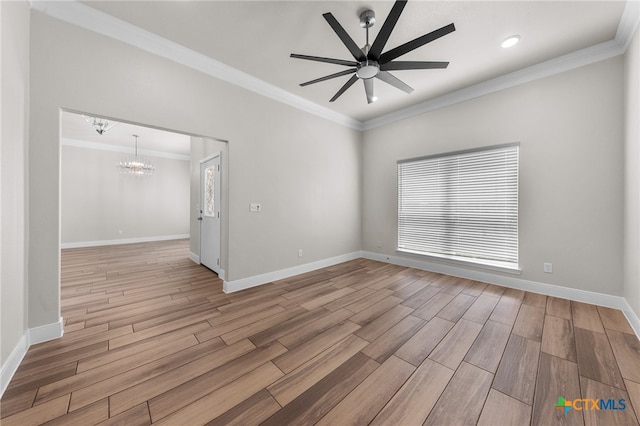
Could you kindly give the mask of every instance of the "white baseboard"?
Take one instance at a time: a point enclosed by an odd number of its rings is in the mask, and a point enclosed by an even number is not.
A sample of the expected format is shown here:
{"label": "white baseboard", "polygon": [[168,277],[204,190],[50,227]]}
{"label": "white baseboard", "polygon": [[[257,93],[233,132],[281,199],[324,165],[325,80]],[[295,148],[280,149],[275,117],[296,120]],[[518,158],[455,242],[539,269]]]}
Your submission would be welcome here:
{"label": "white baseboard", "polygon": [[354,252],[342,255],[309,263],[288,268],[263,274],[232,281],[224,281],[223,290],[226,293],[234,292],[269,283],[275,281],[283,279],[340,263],[356,259],[362,257],[360,252]]}
{"label": "white baseboard", "polygon": [[634,330],[637,337],[640,339],[640,317],[636,313],[631,307],[626,299],[622,299],[624,300],[625,307],[621,308],[631,326]]}
{"label": "white baseboard", "polygon": [[3,394],[14,375],[27,352],[29,347],[27,334],[25,333],[19,341],[0,370],[0,398]]}
{"label": "white baseboard", "polygon": [[179,234],[177,235],[155,236],[145,237],[105,240],[80,242],[73,242],[61,243],[61,249],[79,248],[101,246],[115,245],[150,242],[183,239],[191,238],[189,234]]}
{"label": "white baseboard", "polygon": [[623,297],[588,291],[555,285],[520,279],[515,276],[505,276],[487,272],[468,269],[428,261],[363,251],[361,254],[364,258],[402,266],[435,272],[498,285],[565,299],[608,307],[622,310],[636,334],[640,339],[640,319]]}
{"label": "white baseboard", "polygon": [[33,345],[51,340],[62,337],[64,330],[63,323],[63,319],[64,318],[60,317],[58,322],[45,325],[28,329],[28,333],[29,345]]}
{"label": "white baseboard", "polygon": [[189,252],[188,256],[190,260],[197,264],[200,264],[200,260],[199,256],[192,252]]}
{"label": "white baseboard", "polygon": [[7,360],[0,369],[0,398],[3,394],[14,375],[27,352],[30,346],[36,344],[62,337],[63,333],[63,318],[61,317],[58,322],[28,329],[26,333],[21,338],[16,346],[11,353]]}

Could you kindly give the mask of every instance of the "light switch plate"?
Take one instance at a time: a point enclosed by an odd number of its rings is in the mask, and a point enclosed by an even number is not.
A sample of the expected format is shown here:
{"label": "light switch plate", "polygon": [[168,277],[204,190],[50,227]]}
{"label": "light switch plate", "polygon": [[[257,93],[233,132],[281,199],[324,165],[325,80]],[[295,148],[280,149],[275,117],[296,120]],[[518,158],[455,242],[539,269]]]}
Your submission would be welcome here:
{"label": "light switch plate", "polygon": [[261,204],[259,203],[250,203],[250,212],[260,212],[261,210]]}

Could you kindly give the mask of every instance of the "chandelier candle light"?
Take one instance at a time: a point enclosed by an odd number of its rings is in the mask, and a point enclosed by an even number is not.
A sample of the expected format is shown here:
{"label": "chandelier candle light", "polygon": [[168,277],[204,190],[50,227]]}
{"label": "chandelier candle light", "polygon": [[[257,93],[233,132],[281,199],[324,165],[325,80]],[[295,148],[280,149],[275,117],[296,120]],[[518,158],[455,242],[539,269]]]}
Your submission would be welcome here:
{"label": "chandelier candle light", "polygon": [[116,166],[119,167],[120,171],[122,174],[138,176],[149,176],[153,174],[155,167],[148,161],[143,158],[138,156],[138,135],[132,135],[135,139],[135,152],[134,157],[129,157],[124,160],[117,163]]}

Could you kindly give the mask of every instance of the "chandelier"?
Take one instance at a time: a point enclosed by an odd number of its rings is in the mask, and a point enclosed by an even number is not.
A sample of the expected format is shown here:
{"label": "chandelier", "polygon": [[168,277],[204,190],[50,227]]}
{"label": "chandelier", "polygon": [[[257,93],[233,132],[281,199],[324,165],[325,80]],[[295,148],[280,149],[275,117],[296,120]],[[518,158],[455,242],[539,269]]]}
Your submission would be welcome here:
{"label": "chandelier", "polygon": [[138,135],[132,135],[135,139],[135,153],[133,157],[129,156],[116,164],[122,174],[137,176],[149,176],[153,174],[155,168],[151,163],[142,157],[138,157]]}
{"label": "chandelier", "polygon": [[83,115],[83,117],[90,125],[94,127],[97,133],[101,135],[112,128],[119,124],[119,122],[111,122],[111,123],[107,120],[102,118],[87,116]]}

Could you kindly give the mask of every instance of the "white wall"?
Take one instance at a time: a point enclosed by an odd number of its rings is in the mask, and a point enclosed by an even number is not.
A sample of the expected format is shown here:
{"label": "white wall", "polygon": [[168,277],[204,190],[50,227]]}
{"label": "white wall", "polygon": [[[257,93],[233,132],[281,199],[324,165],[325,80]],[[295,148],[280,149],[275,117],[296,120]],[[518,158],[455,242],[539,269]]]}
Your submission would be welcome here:
{"label": "white wall", "polygon": [[[403,159],[509,142],[520,142],[520,175],[519,226],[521,279],[619,296],[623,294],[622,278],[623,134],[623,58],[611,59],[381,127],[366,132],[363,145],[363,250],[396,256],[397,238],[397,214],[396,161]],[[543,274],[543,262],[553,262],[553,274]]]}
{"label": "white wall", "polygon": [[189,161],[147,156],[155,167],[154,175],[145,178],[120,174],[115,165],[127,154],[102,150],[63,145],[61,156],[61,240],[63,247],[77,245],[81,243],[115,243],[122,239],[150,240],[189,234],[189,206],[190,200]]}
{"label": "white wall", "polygon": [[1,193],[0,200],[0,319],[1,324],[0,337],[0,395],[21,359],[16,359],[15,352],[26,332],[26,299],[27,295],[25,239],[27,230],[26,225],[26,153],[28,142],[29,74],[29,4],[25,1],[15,2],[0,2],[1,54],[1,107],[0,182]]}
{"label": "white wall", "polygon": [[625,199],[624,212],[624,252],[625,256],[624,269],[624,296],[635,313],[640,317],[640,104],[640,81],[640,30],[636,29],[635,34],[625,56],[625,147],[625,165],[624,195]]}
{"label": "white wall", "polygon": [[[227,225],[228,249],[227,280],[236,280],[357,251],[360,247],[360,184],[361,133],[287,106],[124,44],[31,11],[31,87],[29,175],[30,228],[29,257],[29,327],[56,322],[59,314],[59,160],[59,108],[82,111],[190,134],[207,135],[228,141],[229,174],[228,221]],[[262,202],[263,211],[258,215],[249,213],[250,202]],[[298,249],[303,249],[305,257],[297,258]]]}

